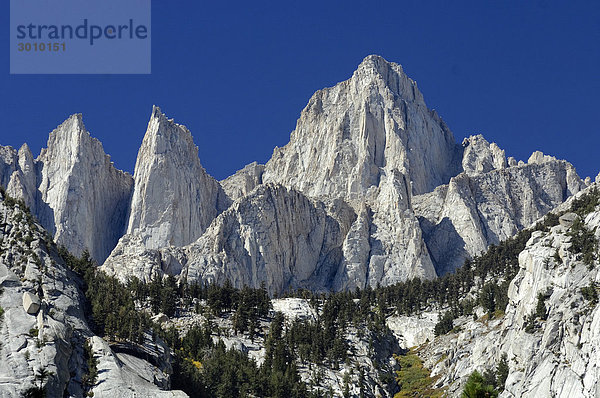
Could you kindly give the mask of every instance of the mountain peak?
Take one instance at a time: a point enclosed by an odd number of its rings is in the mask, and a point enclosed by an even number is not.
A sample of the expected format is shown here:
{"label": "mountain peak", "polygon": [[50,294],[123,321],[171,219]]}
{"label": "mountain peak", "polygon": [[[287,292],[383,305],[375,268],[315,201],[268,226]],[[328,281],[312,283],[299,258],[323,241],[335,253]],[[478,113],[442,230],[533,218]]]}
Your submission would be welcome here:
{"label": "mountain peak", "polygon": [[172,119],[168,119],[157,106],[153,106],[152,113],[145,136],[139,151],[134,173],[135,183],[127,229],[127,233],[138,233],[145,236],[145,245],[149,248],[157,248],[172,245],[184,245],[190,243],[200,235],[216,215],[222,211],[229,203],[218,182],[208,175],[202,166],[198,154],[198,147],[194,144],[192,134],[185,126],[177,124]]}
{"label": "mountain peak", "polygon": [[160,107],[156,105],[153,105],[152,110],[151,119],[155,119],[167,121],[169,120],[166,116],[162,111]]}
{"label": "mountain peak", "polygon": [[365,57],[359,65],[357,69],[371,69],[379,72],[380,73],[384,73],[391,69],[397,69],[403,73],[403,70],[401,65],[388,61],[380,55],[372,54]]}
{"label": "mountain peak", "polygon": [[42,150],[42,154],[46,151],[58,151],[75,156],[77,154],[85,151],[84,147],[93,148],[104,153],[100,141],[92,137],[86,128],[81,112],[70,116],[50,133],[47,144],[47,148]]}
{"label": "mountain peak", "polygon": [[364,59],[349,80],[315,93],[302,113],[288,144],[283,148],[276,149],[265,170],[265,181],[271,181],[302,190],[310,196],[331,196],[361,199],[371,186],[378,186],[383,169],[396,169],[407,176],[412,186],[412,194],[419,194],[431,191],[437,186],[448,182],[450,177],[458,173],[459,163],[455,158],[456,146],[452,133],[436,114],[428,109],[414,81],[407,77],[400,65],[389,62],[377,55],[370,55]]}
{"label": "mountain peak", "polygon": [[100,141],[92,137],[84,125],[82,115],[78,113],[71,116],[50,133],[47,145],[36,160],[39,170],[38,189],[39,193],[37,215],[42,225],[54,233],[56,241],[78,255],[85,249],[89,250],[93,258],[100,262],[106,258],[114,246],[123,229],[127,210],[127,206],[133,182],[130,176],[116,169],[105,152]]}
{"label": "mountain peak", "polygon": [[20,148],[18,151],[18,154],[19,158],[24,157],[22,158],[31,159],[33,162],[33,156],[30,148],[27,143],[24,143]]}
{"label": "mountain peak", "polygon": [[71,115],[62,123],[56,128],[59,129],[75,129],[85,131],[87,131],[84,123],[82,113],[77,113]]}
{"label": "mountain peak", "polygon": [[198,149],[195,145],[190,131],[185,126],[175,123],[173,119],[169,119],[161,110],[158,106],[154,105],[150,119],[148,123],[147,130],[142,143],[142,149],[145,147],[150,149],[155,154],[162,154],[173,151],[177,151],[177,147],[191,153],[196,153],[192,157],[194,162],[196,161]]}
{"label": "mountain peak", "polygon": [[425,105],[423,96],[417,87],[417,83],[406,75],[401,65],[393,62],[389,62],[379,55],[369,55],[363,59],[353,74],[351,80],[361,88],[362,91],[368,92],[372,90],[364,90],[368,87],[376,87],[380,92],[388,90],[396,97],[408,102],[416,102],[422,105]]}

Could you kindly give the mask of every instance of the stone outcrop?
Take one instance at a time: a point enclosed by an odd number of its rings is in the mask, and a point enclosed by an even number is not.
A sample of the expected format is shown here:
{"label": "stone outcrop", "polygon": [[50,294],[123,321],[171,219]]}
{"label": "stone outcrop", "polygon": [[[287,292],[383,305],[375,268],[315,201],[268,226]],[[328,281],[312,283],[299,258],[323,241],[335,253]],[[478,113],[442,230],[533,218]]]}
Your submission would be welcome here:
{"label": "stone outcrop", "polygon": [[13,173],[17,170],[18,166],[18,162],[17,151],[13,148],[9,146],[0,146],[0,182],[3,187],[7,187],[9,183],[11,177]]}
{"label": "stone outcrop", "polygon": [[11,175],[7,185],[6,186],[8,195],[23,199],[26,205],[32,208],[36,208],[37,188],[37,181],[36,170],[33,155],[27,144],[23,144],[17,153],[16,168]]}
{"label": "stone outcrop", "polygon": [[567,162],[548,157],[544,161],[491,170],[486,173],[463,173],[451,179],[450,184],[438,187],[435,191],[414,198],[413,203],[415,211],[420,221],[430,254],[439,274],[452,271],[462,264],[464,259],[481,253],[491,244],[496,244],[512,236],[522,229],[530,225],[569,197],[585,187],[584,183],[577,175],[573,166]]}
{"label": "stone outcrop", "polygon": [[84,249],[88,249],[93,258],[101,263],[108,255],[123,233],[133,181],[130,175],[116,169],[104,151],[101,143],[90,135],[85,128],[81,115],[77,114],[72,116],[50,134],[47,148],[43,149],[36,161],[38,169],[38,197],[34,211],[44,227],[53,233],[57,243],[65,245],[74,254],[79,255]]}
{"label": "stone outcrop", "polygon": [[[505,169],[508,165],[504,150],[502,150],[494,143],[490,144],[482,135],[468,137],[464,139],[462,145],[464,149],[462,161],[462,168],[468,175],[486,173],[493,170]],[[511,166],[516,165],[513,158]]]}
{"label": "stone outcrop", "polygon": [[3,310],[0,326],[0,395],[4,397],[23,397],[26,389],[38,384],[34,373],[39,369],[45,369],[51,374],[45,385],[47,397],[71,396],[80,397],[86,395],[81,384],[86,371],[83,345],[88,338],[98,343],[92,346],[101,345],[102,351],[95,349],[99,361],[97,387],[93,391],[95,396],[127,397],[142,396],[187,396],[179,391],[164,392],[150,379],[137,376],[143,368],[159,374],[152,364],[136,357],[138,366],[132,367],[123,363],[101,339],[93,334],[86,322],[84,296],[79,287],[83,284],[67,267],[58,255],[55,245],[49,241],[40,224],[28,221],[23,209],[13,201],[9,204],[4,195],[0,193],[0,217],[2,224],[0,232],[0,306]]}
{"label": "stone outcrop", "polygon": [[0,180],[11,196],[22,199],[49,232],[54,234],[56,242],[65,246],[76,255],[80,255],[87,248],[93,258],[100,263],[107,257],[124,231],[129,201],[134,179],[128,174],[116,169],[104,151],[101,143],[96,139],[91,137],[84,126],[81,115],[77,114],[72,116],[54,130],[49,136],[48,145],[35,160],[28,146],[24,144],[17,152],[7,146],[0,149]]}
{"label": "stone outcrop", "polygon": [[134,173],[135,183],[126,233],[142,237],[145,247],[153,249],[168,246],[183,246],[196,240],[220,212],[227,208],[230,202],[218,182],[208,175],[200,163],[198,156],[198,150],[189,131],[186,127],[175,123],[164,115],[158,107],[154,107],[142,145],[139,151]]}
{"label": "stone outcrop", "polygon": [[130,274],[149,282],[155,275],[169,274],[180,275],[188,281],[200,281],[222,283],[229,279],[235,287],[249,286],[258,287],[264,282],[270,293],[280,293],[289,289],[306,288],[317,291],[341,290],[388,284],[414,277],[434,278],[435,270],[428,256],[425,244],[421,237],[417,219],[410,210],[407,183],[399,173],[385,178],[380,188],[372,192],[373,201],[369,208],[375,209],[374,216],[368,216],[366,208],[357,216],[353,209],[340,199],[324,202],[308,198],[298,191],[273,184],[260,185],[248,195],[238,200],[227,210],[218,216],[202,236],[193,244],[179,248],[147,249],[139,239],[124,237],[101,269],[125,281]]}
{"label": "stone outcrop", "polygon": [[387,285],[417,277],[429,279],[437,276],[421,234],[418,221],[412,210],[409,183],[401,173],[394,171],[387,175],[383,175],[378,188],[370,190],[368,199],[361,209],[349,232],[346,236],[343,247],[344,257],[334,283],[334,290],[352,290],[369,286]]}
{"label": "stone outcrop", "polygon": [[261,184],[265,166],[256,162],[247,165],[242,169],[238,171],[233,175],[221,181],[221,185],[228,196],[233,200],[235,200],[246,195],[256,187]]}
{"label": "stone outcrop", "polygon": [[[600,279],[596,262],[592,268],[583,263],[579,254],[570,252],[571,240],[568,227],[559,224],[547,232],[538,231],[533,233],[525,249],[519,256],[519,272],[511,282],[508,293],[509,301],[504,317],[487,323],[464,317],[455,322],[457,332],[439,338],[423,347],[420,351],[426,366],[432,369],[432,377],[439,376],[438,385],[448,387],[449,395],[458,397],[466,380],[473,370],[494,369],[502,354],[507,354],[510,373],[500,397],[597,397],[600,390],[600,371],[597,364],[600,359],[600,304],[583,297],[582,288],[595,289]],[[547,320],[537,320],[540,326],[531,330],[527,330],[528,317],[535,312],[540,294],[546,297],[544,302],[547,312]],[[596,238],[600,237],[600,207],[585,217],[584,224],[587,229],[596,232]],[[561,205],[562,211],[568,210],[568,206]]]}
{"label": "stone outcrop", "polygon": [[35,315],[39,311],[41,303],[39,297],[36,295],[29,292],[24,292],[22,302],[23,300],[23,307],[28,314]]}
{"label": "stone outcrop", "polygon": [[569,212],[559,217],[559,222],[563,227],[570,228],[578,217],[576,213]]}
{"label": "stone outcrop", "polygon": [[227,210],[218,216],[202,236],[193,244],[180,248],[164,248],[160,250],[148,250],[139,243],[118,246],[102,268],[110,274],[115,274],[124,280],[131,271],[142,272],[138,276],[144,280],[150,280],[156,272],[180,274],[189,281],[197,280],[221,283],[228,279],[237,287],[247,286],[259,287],[263,281],[271,293],[279,293],[291,287],[312,287],[318,290],[326,288],[334,276],[342,256],[341,245],[354,217],[353,210],[338,200],[328,204],[309,199],[295,190],[289,190],[281,186],[267,184],[259,187],[249,195],[238,200]]}

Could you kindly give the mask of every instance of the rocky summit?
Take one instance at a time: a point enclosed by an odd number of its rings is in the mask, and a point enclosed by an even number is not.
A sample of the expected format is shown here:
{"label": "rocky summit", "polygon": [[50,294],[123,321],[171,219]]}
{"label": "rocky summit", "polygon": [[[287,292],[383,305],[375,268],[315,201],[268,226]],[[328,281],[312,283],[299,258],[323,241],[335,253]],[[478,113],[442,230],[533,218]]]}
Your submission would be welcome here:
{"label": "rocky summit", "polygon": [[[170,122],[155,108],[138,159],[128,230],[102,268],[124,281],[132,275],[147,281],[157,274],[185,275],[188,280],[232,281],[236,287],[266,285],[273,294],[300,287],[327,292],[386,285],[416,277],[433,278],[455,270],[462,262],[519,231],[586,186],[570,163],[536,152],[527,163],[507,159],[502,150],[479,135],[466,138],[460,146],[436,112],[428,109],[415,82],[406,76],[400,66],[377,56],[368,56],[349,80],[316,93],[302,112],[288,145],[276,149],[266,165],[250,164],[215,187],[215,182],[201,169],[195,149],[180,151],[193,145],[188,131]],[[328,244],[312,247],[331,223],[312,224],[311,217],[299,217],[303,209],[289,210],[299,195],[325,210],[338,226],[325,234]],[[176,183],[165,170],[187,158],[183,167],[171,167],[179,176]],[[261,231],[271,231],[276,224],[276,237],[265,241]],[[274,192],[283,200],[268,201],[265,191]],[[295,231],[300,227],[318,231],[306,236]],[[285,238],[285,255],[273,257]],[[224,219],[233,217],[238,220],[234,225]],[[181,182],[182,187],[161,189]],[[222,225],[230,225],[225,236]],[[197,188],[185,194],[188,186]],[[219,214],[233,201],[225,214]],[[162,190],[151,190],[152,183]],[[193,175],[193,184],[185,180]]]}
{"label": "rocky summit", "polygon": [[501,397],[599,396],[597,345],[599,205],[598,180],[581,179],[572,164],[535,150],[527,161],[517,161],[481,135],[468,136],[460,144],[435,110],[429,108],[417,86],[398,65],[373,54],[365,58],[348,80],[316,92],[302,111],[287,146],[276,148],[266,164],[252,163],[220,182],[203,169],[191,132],[154,107],[138,154],[133,176],[116,168],[100,143],[88,133],[81,114],[73,115],[53,131],[37,159],[25,143],[19,150],[0,146],[0,283],[1,327],[0,396],[10,397],[43,392],[49,396],[369,396],[460,396],[462,392],[479,388]]}

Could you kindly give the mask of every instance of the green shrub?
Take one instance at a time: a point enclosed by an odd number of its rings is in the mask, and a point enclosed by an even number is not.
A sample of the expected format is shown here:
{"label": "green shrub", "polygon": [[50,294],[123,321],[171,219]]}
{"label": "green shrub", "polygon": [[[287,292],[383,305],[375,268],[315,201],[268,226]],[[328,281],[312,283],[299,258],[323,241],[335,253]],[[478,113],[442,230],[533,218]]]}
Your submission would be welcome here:
{"label": "green shrub", "polygon": [[536,321],[536,317],[535,313],[536,312],[532,313],[526,318],[525,323],[525,332],[528,333],[533,333],[539,326]]}
{"label": "green shrub", "polygon": [[506,353],[503,353],[500,361],[497,365],[496,370],[496,374],[497,388],[501,393],[504,389],[504,387],[509,374],[509,367]]}
{"label": "green shrub", "polygon": [[581,288],[580,292],[587,301],[594,305],[598,303],[598,294],[596,288],[591,282],[590,285],[586,287]]}
{"label": "green shrub", "polygon": [[430,371],[423,367],[423,363],[417,355],[409,353],[406,355],[394,356],[400,368],[397,372],[397,381],[400,391],[393,398],[418,397],[440,397],[444,394],[442,390],[434,388],[435,379],[430,377]]}
{"label": "green shrub", "polygon": [[579,198],[573,200],[571,210],[576,213],[582,218],[586,215],[595,210],[596,206],[600,203],[600,192],[596,187],[584,195]]}
{"label": "green shrub", "polygon": [[461,395],[461,398],[494,398],[498,396],[498,392],[494,389],[493,385],[487,384],[484,378],[478,371],[474,371],[469,377],[467,382]]}
{"label": "green shrub", "polygon": [[536,306],[536,316],[540,318],[542,320],[546,320],[548,315],[546,305],[545,307],[545,302],[548,297],[549,296],[544,294],[540,293],[538,295],[538,300]]}
{"label": "green shrub", "polygon": [[84,344],[84,357],[86,360],[87,369],[86,373],[82,376],[82,384],[85,390],[88,391],[88,397],[89,395],[89,390],[96,384],[98,373],[97,365],[99,361],[94,357],[92,348],[88,340]]}
{"label": "green shrub", "polygon": [[594,232],[587,229],[584,223],[578,217],[573,224],[568,234],[571,238],[571,244],[569,251],[577,255],[581,255],[582,261],[591,268],[597,256],[596,252],[597,252],[598,243],[596,238]]}

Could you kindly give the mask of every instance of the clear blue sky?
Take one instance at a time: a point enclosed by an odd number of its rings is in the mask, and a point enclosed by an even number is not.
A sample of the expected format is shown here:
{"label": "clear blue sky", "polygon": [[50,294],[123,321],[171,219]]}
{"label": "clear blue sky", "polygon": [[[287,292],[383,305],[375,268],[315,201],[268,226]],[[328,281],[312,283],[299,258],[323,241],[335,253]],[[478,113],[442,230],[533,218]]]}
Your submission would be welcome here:
{"label": "clear blue sky", "polygon": [[314,91],[346,79],[366,55],[375,53],[402,64],[407,74],[417,81],[430,108],[435,108],[452,129],[457,141],[470,134],[480,133],[506,150],[507,155],[526,160],[532,151],[539,150],[573,162],[581,176],[595,176],[600,168],[600,1],[563,1],[392,1],[384,2],[270,1],[217,2],[154,0],[152,12],[152,74],[147,76],[103,75],[91,76],[9,75],[8,42],[8,0],[0,16],[1,30],[0,114],[2,121],[0,144],[18,146],[27,141],[36,156],[46,143],[48,133],[71,114],[81,112],[87,127],[100,140],[119,168],[132,171],[153,103],[159,105],[166,114],[192,130],[202,163],[215,178],[222,179],[252,161],[266,162],[275,146],[285,145],[301,111]]}

